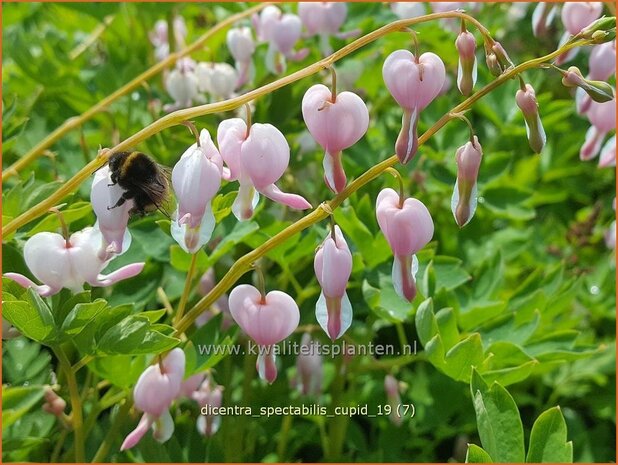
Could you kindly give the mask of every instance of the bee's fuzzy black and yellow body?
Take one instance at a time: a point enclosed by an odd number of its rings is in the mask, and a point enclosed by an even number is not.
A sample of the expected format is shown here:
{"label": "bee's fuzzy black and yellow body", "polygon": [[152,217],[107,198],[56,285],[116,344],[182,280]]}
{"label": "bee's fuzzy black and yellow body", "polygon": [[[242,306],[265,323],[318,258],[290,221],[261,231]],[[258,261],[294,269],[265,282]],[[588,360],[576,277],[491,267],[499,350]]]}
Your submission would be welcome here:
{"label": "bee's fuzzy black and yellow body", "polygon": [[164,167],[159,165],[147,155],[141,152],[135,151],[131,152],[118,152],[110,157],[109,163],[112,185],[117,184],[126,191],[110,209],[120,206],[130,199],[134,200],[134,206],[130,212],[142,215],[157,209],[162,210],[164,204],[169,196],[169,184],[168,175]]}

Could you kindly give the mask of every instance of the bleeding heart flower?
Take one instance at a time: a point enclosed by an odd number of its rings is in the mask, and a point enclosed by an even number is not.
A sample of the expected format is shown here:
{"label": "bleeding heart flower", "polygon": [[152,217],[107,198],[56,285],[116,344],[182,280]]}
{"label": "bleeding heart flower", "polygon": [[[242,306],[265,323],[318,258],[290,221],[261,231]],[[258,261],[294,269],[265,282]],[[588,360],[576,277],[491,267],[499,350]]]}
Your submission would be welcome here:
{"label": "bleeding heart flower", "polygon": [[555,18],[557,9],[556,6],[548,2],[539,2],[535,8],[532,17],[532,25],[533,35],[536,37],[540,37],[546,34],[548,29]]}
{"label": "bleeding heart flower", "polygon": [[296,374],[292,381],[292,387],[296,387],[303,395],[308,395],[317,396],[321,393],[323,374],[323,365],[322,358],[319,352],[319,345],[318,341],[312,341],[311,336],[308,332],[302,335],[300,350],[296,363]]}
{"label": "bleeding heart flower", "polygon": [[337,193],[341,192],[346,186],[346,177],[341,160],[341,151],[356,143],[366,133],[369,123],[369,114],[366,105],[358,95],[348,91],[335,95],[325,85],[317,84],[308,89],[302,100],[302,111],[303,117],[309,131],[314,138],[325,150],[323,165],[325,170],[325,182],[330,189]]}
{"label": "bleeding heart flower", "polygon": [[210,377],[207,377],[202,383],[199,389],[193,393],[193,398],[206,413],[199,416],[197,420],[197,429],[203,436],[210,437],[214,435],[219,429],[221,422],[220,415],[214,415],[210,413],[213,409],[221,408],[223,396],[223,386],[216,385]]}
{"label": "bleeding heart flower", "polygon": [[347,285],[352,269],[352,256],[344,237],[338,225],[328,234],[316,253],[314,263],[315,273],[322,290],[316,305],[316,318],[322,328],[333,341],[342,336],[352,323],[352,307],[346,292]]}
{"label": "bleeding heart flower", "polygon": [[32,273],[44,285],[38,285],[23,275],[16,273],[7,273],[3,275],[16,282],[23,287],[32,288],[41,296],[46,297],[56,294],[64,287],[76,292],[82,291],[84,282],[96,287],[105,287],[135,276],[143,270],[144,263],[134,263],[123,267],[107,275],[100,274],[111,260],[100,260],[99,255],[103,239],[99,231],[90,227],[72,234],[68,240],[58,233],[45,232],[37,233],[27,240],[24,249],[24,257],[26,264]]}
{"label": "bleeding heart flower", "polygon": [[241,221],[251,219],[259,198],[258,192],[275,201],[295,209],[303,210],[312,207],[302,196],[283,192],[274,184],[283,174],[288,167],[290,152],[289,146],[281,131],[269,124],[252,124],[248,132],[246,122],[239,118],[222,121],[219,126],[217,136],[221,155],[229,168],[229,172],[224,171],[223,178],[229,180],[239,180],[240,185],[239,192],[232,207],[233,214]]}
{"label": "bleeding heart flower", "polygon": [[399,407],[401,404],[400,390],[400,386],[397,380],[390,374],[385,376],[384,383],[384,387],[386,394],[387,400],[391,408],[391,412],[389,415],[389,420],[396,426],[401,426],[403,418],[399,413]]}
{"label": "bleeding heart flower", "polygon": [[423,2],[395,2],[390,4],[391,9],[395,15],[397,15],[399,19],[411,19],[425,14],[426,10]]}
{"label": "bleeding heart flower", "polygon": [[134,205],[133,199],[129,199],[119,207],[112,208],[123,194],[125,190],[117,184],[112,183],[109,166],[105,165],[95,173],[91,190],[91,202],[93,210],[98,219],[94,227],[102,232],[103,240],[98,255],[101,260],[107,260],[115,254],[120,255],[130,247],[131,241],[131,236],[127,228],[129,213]]}
{"label": "bleeding heart flower", "polygon": [[[213,317],[220,313],[223,313],[222,323],[221,326],[224,331],[230,328],[234,323],[229,310],[228,295],[223,293],[212,306],[206,310],[195,319],[195,323],[196,327],[200,327],[204,325]],[[216,285],[214,269],[212,268],[206,271],[200,280],[198,288],[198,293],[203,296],[207,295]]]}
{"label": "bleeding heart flower", "polygon": [[135,407],[144,413],[136,429],[127,436],[119,450],[123,451],[133,447],[139,442],[151,426],[153,430],[153,437],[159,442],[166,442],[171,436],[174,429],[174,424],[169,411],[171,404],[179,395],[185,370],[185,356],[183,350],[175,347],[160,363],[149,366],[140,376],[134,388],[133,394]]}
{"label": "bleeding heart flower", "polygon": [[383,77],[386,85],[393,97],[404,110],[401,131],[395,145],[396,152],[400,162],[404,164],[410,161],[416,153],[418,146],[417,126],[420,112],[438,95],[444,84],[445,78],[445,68],[441,59],[436,55],[430,52],[425,53],[417,57],[407,50],[397,50],[389,55],[383,64]]}
{"label": "bleeding heart flower", "polygon": [[178,206],[171,227],[172,236],[187,253],[196,253],[204,244],[209,241],[215,225],[215,219],[211,207],[211,202],[220,187],[223,163],[221,156],[211,139],[209,132],[204,128],[200,134],[200,146],[196,142],[186,150],[172,170],[172,185],[178,201]]}
{"label": "bleeding heart flower", "polygon": [[357,30],[345,32],[338,32],[345,21],[347,14],[347,5],[342,2],[299,2],[298,7],[298,14],[307,32],[307,37],[318,35],[320,39],[320,49],[323,56],[332,55],[332,49],[329,42],[330,36],[333,35],[340,39],[350,38],[361,32]]}
{"label": "bleeding heart flower", "polygon": [[399,296],[409,301],[413,300],[416,295],[415,274],[418,268],[418,263],[415,254],[431,240],[434,230],[433,222],[429,212],[423,203],[416,199],[412,198],[403,199],[394,189],[386,188],[379,193],[376,204],[376,216],[381,230],[389,243],[394,255],[392,277],[395,290]]}
{"label": "bleeding heart flower", "polygon": [[[563,45],[569,40],[571,36],[576,35],[585,28],[601,16],[603,9],[603,4],[600,2],[566,2],[562,9],[561,18],[566,30],[559,42],[559,46]],[[579,48],[577,47],[569,50],[556,58],[555,63],[558,66],[573,59],[577,55]]]}
{"label": "bleeding heart flower", "polygon": [[599,162],[599,167],[612,167],[616,166],[616,136],[614,135],[606,142],[601,151]]}
{"label": "bleeding heart flower", "polygon": [[585,141],[580,150],[580,160],[589,160],[595,157],[600,151],[603,140],[608,132],[614,130],[616,126],[615,103],[615,99],[608,102],[600,103],[592,101],[589,109],[586,115],[592,124],[586,134]]}
{"label": "bleeding heart flower", "polygon": [[603,81],[607,81],[616,71],[616,41],[611,41],[592,47],[589,59],[589,74],[588,78],[592,80]]}
{"label": "bleeding heart flower", "polygon": [[199,62],[196,67],[195,72],[198,84],[198,89],[202,92],[210,93],[215,100],[224,100],[230,98],[233,94],[237,86],[238,76],[236,69],[227,63],[213,63]]}
{"label": "bleeding heart flower", "polygon": [[298,307],[294,300],[286,293],[279,291],[272,291],[265,295],[253,286],[245,284],[235,287],[230,294],[229,303],[231,315],[244,332],[261,347],[256,366],[261,378],[271,383],[276,379],[277,373],[275,362],[275,355],[271,347],[287,338],[298,327],[300,316]]}
{"label": "bleeding heart flower", "polygon": [[451,203],[451,209],[459,227],[465,226],[472,218],[476,210],[477,202],[477,181],[479,169],[482,157],[482,148],[476,136],[473,136],[473,141],[470,141],[456,151],[457,174],[457,178],[453,192]]}
{"label": "bleeding heart flower", "polygon": [[457,81],[457,85],[461,93],[465,96],[469,96],[476,82],[477,76],[476,45],[476,41],[473,34],[468,31],[462,31],[458,36],[455,43],[459,54]]}
{"label": "bleeding heart flower", "polygon": [[248,82],[252,80],[252,75],[254,72],[252,57],[255,51],[255,44],[250,27],[238,27],[229,30],[226,37],[226,42],[231,54],[235,61],[236,70],[238,74],[238,78],[234,89],[238,89]]}
{"label": "bleeding heart flower", "polygon": [[[149,32],[149,37],[151,42],[155,48],[155,57],[157,61],[161,61],[168,57],[170,48],[168,34],[168,24],[166,20],[158,20],[155,24],[153,31]],[[183,17],[180,16],[176,16],[173,21],[173,25],[175,41],[178,48],[184,48],[187,34],[187,28]]]}
{"label": "bleeding heart flower", "polygon": [[524,89],[519,89],[516,94],[516,102],[524,117],[525,121],[527,135],[530,146],[535,153],[540,153],[546,142],[546,135],[541,121],[534,89],[530,84],[526,84]]}
{"label": "bleeding heart flower", "polygon": [[198,86],[198,79],[195,72],[195,62],[189,58],[182,58],[177,61],[176,68],[169,73],[165,80],[165,86],[168,93],[175,100],[174,104],[169,104],[164,106],[164,110],[170,112],[178,109],[190,107],[194,101],[199,101]]}

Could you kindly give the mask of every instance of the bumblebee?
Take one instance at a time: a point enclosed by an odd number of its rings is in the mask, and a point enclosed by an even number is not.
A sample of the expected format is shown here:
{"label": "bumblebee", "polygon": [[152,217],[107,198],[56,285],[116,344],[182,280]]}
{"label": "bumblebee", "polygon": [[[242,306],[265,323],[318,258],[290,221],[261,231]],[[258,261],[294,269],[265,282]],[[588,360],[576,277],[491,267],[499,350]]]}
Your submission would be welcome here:
{"label": "bumblebee", "polygon": [[120,152],[113,154],[110,158],[109,163],[112,185],[118,185],[125,190],[114,206],[108,206],[109,210],[120,206],[130,199],[134,200],[134,207],[130,210],[130,214],[138,214],[142,216],[157,209],[169,217],[165,209],[165,204],[169,199],[169,170],[165,167],[158,164],[147,155],[141,152],[135,151],[131,152]]}

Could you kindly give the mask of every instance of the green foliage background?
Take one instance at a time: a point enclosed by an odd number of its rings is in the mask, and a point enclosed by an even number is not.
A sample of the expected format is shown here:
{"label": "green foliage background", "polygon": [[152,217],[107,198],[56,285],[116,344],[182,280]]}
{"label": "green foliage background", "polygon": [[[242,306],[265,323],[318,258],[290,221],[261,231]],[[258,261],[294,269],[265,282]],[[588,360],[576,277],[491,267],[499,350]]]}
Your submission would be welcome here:
{"label": "green foliage background", "polygon": [[[526,445],[536,417],[558,404],[565,420],[575,462],[615,461],[615,256],[605,245],[603,235],[613,219],[615,172],[577,158],[589,122],[575,114],[574,100],[555,72],[539,70],[524,75],[536,90],[548,143],[541,156],[530,153],[523,120],[513,100],[519,82],[511,81],[483,99],[468,114],[483,147],[484,157],[479,180],[479,205],[472,223],[459,230],[449,207],[456,171],[454,153],[469,137],[464,123],[453,121],[428,142],[409,165],[398,168],[406,180],[407,192],[427,204],[435,223],[434,241],[420,253],[419,297],[410,305],[396,298],[390,280],[391,253],[376,224],[374,206],[379,189],[396,186],[391,176],[382,176],[351,197],[334,215],[354,253],[354,268],[348,292],[354,308],[354,322],[348,334],[357,343],[399,344],[396,327],[401,324],[409,341],[418,343],[419,355],[393,370],[406,387],[401,400],[416,405],[416,416],[397,428],[385,418],[352,418],[346,426],[342,461],[464,461],[467,443],[480,444],[477,419],[469,386],[473,364],[486,382],[506,386],[520,411]],[[180,299],[189,258],[171,239],[166,222],[156,215],[131,221],[132,248],[110,265],[111,270],[135,261],[147,261],[142,275],[108,289],[94,289],[72,297],[67,290],[47,302],[3,279],[4,308],[19,308],[42,322],[39,329],[29,321],[39,343],[22,337],[3,344],[3,461],[71,460],[70,434],[62,451],[53,450],[66,431],[41,409],[42,385],[49,383],[57,362],[45,345],[74,342],[71,355],[75,362],[88,353],[98,357],[77,375],[83,387],[109,380],[110,387],[88,390],[85,415],[92,423],[86,450],[96,452],[117,412],[116,398],[130,389],[152,355],[176,344],[156,292],[160,286],[173,303]],[[155,63],[148,33],[156,20],[175,10],[187,20],[190,41],[233,12],[242,11],[247,4],[169,4],[11,3],[3,5],[3,166],[8,166],[66,119],[82,112]],[[175,411],[176,431],[169,443],[158,445],[149,435],[130,453],[118,453],[120,439],[136,425],[136,414],[121,426],[107,461],[325,461],[322,445],[335,421],[320,417],[224,418],[221,430],[208,442],[195,431],[196,406],[187,402]],[[109,148],[116,138],[124,139],[159,117],[149,101],[171,102],[159,77],[119,101],[53,146],[52,152],[3,185],[3,224],[47,196],[95,155],[99,145]],[[392,154],[402,112],[384,87],[380,67],[391,50],[411,47],[410,34],[394,33],[348,56],[336,65],[341,89],[346,81],[368,104],[372,123],[366,136],[343,155],[348,178],[355,177]],[[300,111],[301,96],[313,84],[329,80],[326,74],[303,80],[258,100],[253,121],[273,123],[284,133],[293,150],[290,167],[280,182],[282,189],[300,193],[315,205],[332,196],[323,184],[320,149],[301,154],[298,139],[305,128]],[[288,388],[295,360],[283,357],[277,382],[269,387],[257,380],[251,362],[235,356],[216,361],[195,356],[189,370],[215,366],[215,379],[226,387],[224,405],[247,403],[255,408],[271,405],[332,404],[334,374],[341,361],[326,360],[324,394],[318,399],[303,398]],[[198,256],[200,273],[214,265],[218,279],[241,256],[302,216],[263,199],[252,222],[238,225],[228,209],[236,185],[227,184],[216,202],[218,224],[211,244]],[[263,260],[267,289],[281,289],[296,298],[301,310],[301,324],[315,324],[314,306],[320,291],[312,267],[314,251],[328,230],[323,223],[283,243]],[[556,29],[544,40],[533,38],[530,23],[532,8],[519,20],[509,18],[509,4],[488,4],[474,14],[506,48],[516,63],[554,51],[561,31]],[[463,99],[454,85],[457,62],[454,35],[437,22],[417,26],[421,51],[433,51],[444,59],[453,87],[421,113],[420,133]],[[360,357],[351,362],[340,405],[369,405],[370,409],[385,402],[382,362]],[[20,252],[26,239],[36,232],[57,230],[57,220],[51,216],[34,221],[2,241],[3,270],[29,274]],[[161,163],[172,166],[192,140],[185,127],[174,127],[135,147],[152,155]],[[344,30],[359,28],[366,33],[396,18],[385,4],[351,4]],[[94,216],[88,203],[90,184],[85,182],[63,209],[73,231],[94,223]],[[219,332],[216,322],[188,335],[193,344],[228,343],[238,338],[238,331]],[[231,62],[222,32],[192,58]],[[69,55],[108,14],[114,19],[97,41],[73,61]],[[264,68],[265,45],[257,50],[255,88],[274,79]],[[288,63],[288,74],[320,58],[316,39],[303,40],[312,52],[302,63]],[[195,123],[215,134],[219,121],[233,116],[231,112],[198,118]],[[138,325],[143,336],[121,341],[114,336],[128,325]],[[479,88],[491,80],[479,51]],[[574,63],[587,70],[587,53],[580,53]],[[332,38],[335,50],[346,42]],[[296,13],[295,4],[281,7]]]}

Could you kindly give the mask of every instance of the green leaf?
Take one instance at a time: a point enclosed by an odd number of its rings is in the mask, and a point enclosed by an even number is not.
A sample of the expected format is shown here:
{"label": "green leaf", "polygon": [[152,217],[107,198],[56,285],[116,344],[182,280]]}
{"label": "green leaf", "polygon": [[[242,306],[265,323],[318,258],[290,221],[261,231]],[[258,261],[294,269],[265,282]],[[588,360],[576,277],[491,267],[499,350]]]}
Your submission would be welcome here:
{"label": "green leaf", "polygon": [[567,426],[565,420],[559,407],[554,407],[545,411],[538,417],[533,426],[530,436],[530,443],[528,453],[526,460],[529,463],[573,463],[573,457],[572,442],[567,442]]}
{"label": "green leaf", "polygon": [[213,265],[223,256],[233,249],[234,246],[248,236],[259,229],[258,223],[251,221],[248,222],[238,222],[229,234],[226,234],[213,252],[208,258],[207,262],[203,265],[206,270]]}
{"label": "green leaf", "polygon": [[42,299],[31,289],[29,289],[25,295],[29,301],[3,301],[3,317],[19,330],[22,334],[29,338],[41,343],[50,343],[55,339],[57,334],[54,319],[50,310]]}
{"label": "green leaf", "polygon": [[492,463],[494,462],[490,455],[486,451],[480,447],[474,444],[468,444],[468,448],[467,450],[465,462],[468,463]]}
{"label": "green leaf", "polygon": [[515,402],[507,390],[495,381],[490,388],[474,368],[472,369],[471,390],[474,408],[476,413],[478,433],[483,447],[496,462],[524,462],[524,449],[523,425]]}
{"label": "green leaf", "polygon": [[[175,244],[170,247],[170,264],[176,269],[183,272],[188,272],[192,259],[192,255],[186,252],[178,245]],[[202,248],[197,253],[196,264],[199,270],[205,268],[208,262],[208,257]]]}
{"label": "green leaf", "polygon": [[518,187],[511,187],[501,186],[486,189],[482,194],[484,199],[484,206],[493,211],[496,215],[510,219],[517,220],[529,220],[535,217],[535,209],[526,206],[526,202],[530,197],[531,193]]}
{"label": "green leaf", "polygon": [[456,380],[468,382],[470,374],[470,369],[475,366],[480,366],[483,362],[484,358],[480,335],[478,333],[474,333],[469,336],[451,348],[445,355],[445,366],[444,370],[447,375]]}
{"label": "green leaf", "polygon": [[431,298],[428,298],[419,305],[416,313],[415,320],[416,328],[421,344],[425,347],[430,340],[438,333],[438,327],[437,322],[433,313],[433,303]]}
{"label": "green leaf", "polygon": [[102,299],[97,299],[93,302],[89,303],[81,303],[76,305],[67,316],[62,325],[61,331],[67,336],[71,337],[82,332],[83,329],[98,318],[99,314],[108,309],[108,305],[106,301]]}
{"label": "green leaf", "polygon": [[42,399],[44,393],[43,386],[24,386],[12,387],[2,386],[2,422],[3,430],[14,423],[23,416],[35,405]]}
{"label": "green leaf", "polygon": [[212,202],[212,210],[215,218],[215,222],[218,224],[229,215],[232,211],[232,206],[235,199],[239,191],[233,191],[225,194],[220,194],[215,197]]}
{"label": "green leaf", "polygon": [[176,346],[181,340],[168,336],[152,329],[149,319],[139,315],[130,315],[108,330],[97,343],[96,352],[102,355],[110,355],[114,354],[123,355],[156,354],[166,351]]}
{"label": "green leaf", "polygon": [[[63,218],[68,225],[87,216],[93,210],[90,202],[81,201],[72,204],[70,208],[62,211]],[[56,231],[61,227],[57,213],[52,213],[36,224],[27,234],[28,238],[39,232],[48,231]]]}

